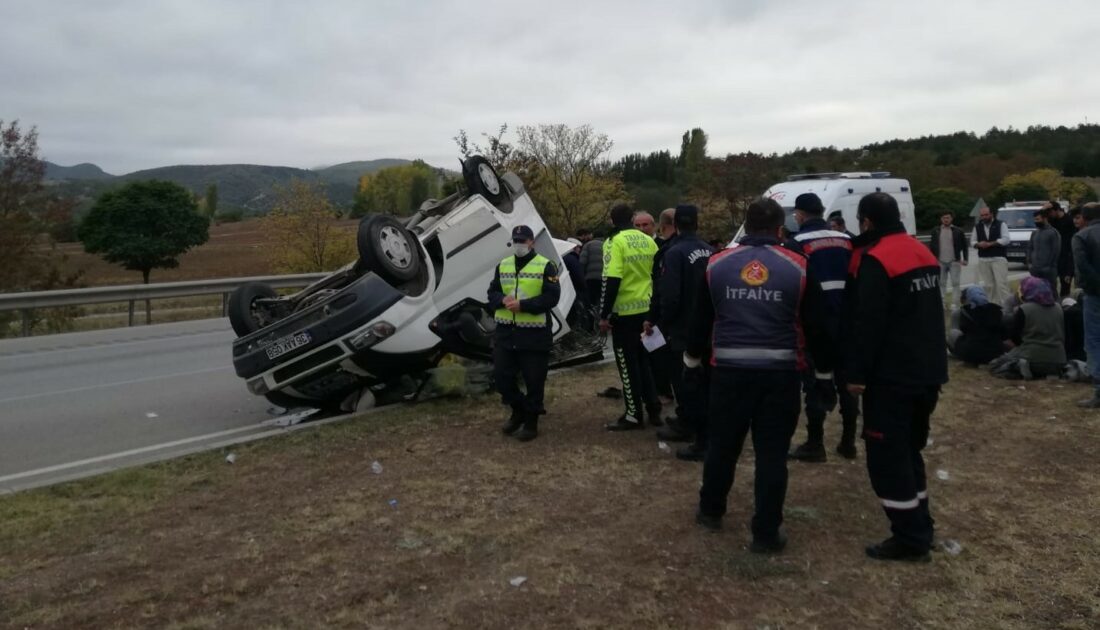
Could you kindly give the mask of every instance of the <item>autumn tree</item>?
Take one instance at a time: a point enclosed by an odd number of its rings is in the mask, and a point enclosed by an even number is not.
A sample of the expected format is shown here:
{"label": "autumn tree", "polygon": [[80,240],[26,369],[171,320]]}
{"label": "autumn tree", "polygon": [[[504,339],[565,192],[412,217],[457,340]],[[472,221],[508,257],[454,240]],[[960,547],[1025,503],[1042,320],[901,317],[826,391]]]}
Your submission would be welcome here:
{"label": "autumn tree", "polygon": [[428,199],[439,197],[441,192],[440,175],[435,169],[421,160],[416,160],[409,164],[385,168],[371,174],[365,174],[360,178],[353,212],[354,216],[362,216],[369,213],[384,213],[400,215],[407,215],[419,208],[422,203]]}
{"label": "autumn tree", "polygon": [[[51,233],[70,223],[75,201],[55,196],[43,183],[46,165],[38,156],[37,131],[33,126],[28,132],[21,130],[17,120],[4,125],[0,120],[0,292],[44,290],[72,287],[79,284],[81,274],[66,272],[64,268],[65,256],[56,249]],[[66,328],[72,310],[50,310],[46,320],[49,331],[59,331]],[[0,312],[0,338],[8,333],[11,315]],[[39,319],[36,314],[31,314],[28,322],[32,327]]]}
{"label": "autumn tree", "polygon": [[614,203],[629,199],[621,179],[615,174],[607,157],[613,145],[611,139],[587,125],[572,127],[562,124],[520,126],[517,131],[519,156],[515,159],[523,163],[523,170],[520,174],[543,217],[557,234],[570,234],[580,227],[591,227],[603,222]]}
{"label": "autumn tree", "polygon": [[216,184],[212,183],[206,187],[204,198],[204,212],[206,216],[212,219],[217,216],[218,206],[218,189]]}
{"label": "autumn tree", "polygon": [[274,266],[282,273],[304,273],[330,271],[354,260],[356,255],[353,232],[339,226],[339,213],[334,209],[321,185],[296,179],[286,186],[277,187],[274,208],[263,220],[264,230],[268,235],[272,246],[270,250]]}

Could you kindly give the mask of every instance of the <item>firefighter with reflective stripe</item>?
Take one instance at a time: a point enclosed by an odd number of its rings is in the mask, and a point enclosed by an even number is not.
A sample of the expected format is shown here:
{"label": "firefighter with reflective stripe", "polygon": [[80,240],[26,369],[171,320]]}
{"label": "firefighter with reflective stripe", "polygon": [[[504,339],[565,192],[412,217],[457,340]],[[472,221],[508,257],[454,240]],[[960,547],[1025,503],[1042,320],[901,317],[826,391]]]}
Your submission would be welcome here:
{"label": "firefighter with reflective stripe", "polygon": [[761,198],[751,203],[746,212],[745,234],[740,243],[711,257],[705,277],[697,293],[697,302],[683,358],[686,371],[700,370],[700,358],[709,352],[712,366],[709,407],[709,439],[696,522],[709,529],[720,529],[741,448],[750,430],[755,454],[755,512],[751,525],[753,540],[749,550],[759,553],[777,553],[785,547],[786,537],[781,528],[788,475],[787,455],[799,414],[801,372],[806,369],[807,346],[824,370],[831,369],[832,353],[821,325],[822,291],[802,255],[781,246],[779,236],[786,214],[774,200]]}
{"label": "firefighter with reflective stripe", "polygon": [[[553,342],[550,312],[557,304],[560,296],[558,271],[553,263],[534,251],[534,234],[528,226],[521,225],[514,228],[512,235],[514,255],[501,260],[488,291],[488,307],[494,311],[496,326],[494,337],[494,380],[504,404],[511,407],[511,415],[502,430],[505,435],[513,435],[522,442],[537,438],[538,417],[542,408],[550,352]],[[526,386],[526,394],[521,391],[516,382],[521,376]]]}
{"label": "firefighter with reflective stripe", "polygon": [[[806,256],[810,267],[821,283],[824,296],[824,328],[832,338],[832,345],[839,346],[841,313],[845,283],[852,250],[851,239],[847,234],[830,230],[823,219],[824,207],[819,197],[813,193],[804,193],[795,198],[794,217],[800,228],[788,242],[788,246]],[[803,375],[804,404],[807,421],[807,441],[791,451],[790,458],[807,462],[825,462],[824,425],[827,414],[834,409],[839,398],[843,434],[835,451],[848,459],[856,458],[855,438],[859,410],[857,398],[850,394],[844,385],[841,370],[829,375],[816,368],[811,356],[811,366]]]}
{"label": "firefighter with reflective stripe", "polygon": [[851,294],[849,346],[845,361],[849,392],[863,396],[864,433],[867,463],[871,484],[891,522],[892,537],[865,550],[871,558],[889,560],[928,561],[935,526],[929,510],[925,466],[921,452],[928,439],[931,416],[936,406],[940,388],[947,380],[945,333],[938,261],[927,248],[905,232],[896,200],[886,193],[873,193],[862,198],[857,209],[862,233],[855,241]]}
{"label": "firefighter with reflective stripe", "polygon": [[647,406],[652,420],[654,412],[659,413],[660,408],[650,371],[644,368],[642,357],[645,351],[641,339],[653,290],[652,267],[657,248],[652,238],[632,227],[633,211],[629,206],[620,203],[611,210],[610,217],[614,227],[612,234],[603,243],[604,260],[602,293],[600,307],[600,330],[604,333],[610,332],[617,366],[622,383],[626,411],[616,421],[605,425],[606,430],[619,431],[640,429],[644,427],[642,409]]}

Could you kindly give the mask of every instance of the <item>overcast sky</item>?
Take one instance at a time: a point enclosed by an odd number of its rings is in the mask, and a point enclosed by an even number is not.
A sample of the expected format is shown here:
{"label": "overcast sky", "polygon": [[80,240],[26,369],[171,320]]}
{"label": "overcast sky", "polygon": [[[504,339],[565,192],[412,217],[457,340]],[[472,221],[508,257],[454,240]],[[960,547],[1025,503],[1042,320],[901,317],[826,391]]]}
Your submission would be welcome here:
{"label": "overcast sky", "polygon": [[1,0],[0,5],[0,118],[39,127],[42,157],[64,165],[93,161],[113,174],[169,164],[256,163],[304,167],[386,157],[422,158],[436,165],[454,167],[457,154],[452,138],[460,127],[474,134],[507,124],[589,123],[615,140],[614,154],[677,148],[683,130],[699,125],[710,135],[710,153],[789,150],[798,146],[853,146],[884,139],[992,127],[1100,122],[1098,0],[900,2],[896,0],[830,2],[765,0],[614,2],[241,1],[117,1]]}

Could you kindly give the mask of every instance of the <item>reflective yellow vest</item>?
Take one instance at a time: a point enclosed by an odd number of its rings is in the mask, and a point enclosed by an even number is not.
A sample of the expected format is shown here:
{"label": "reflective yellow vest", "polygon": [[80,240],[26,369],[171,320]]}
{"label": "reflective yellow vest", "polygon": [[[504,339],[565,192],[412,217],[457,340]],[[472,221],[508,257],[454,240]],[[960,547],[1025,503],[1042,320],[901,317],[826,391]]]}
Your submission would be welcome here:
{"label": "reflective yellow vest", "polygon": [[[537,253],[517,274],[515,256],[509,256],[502,260],[498,267],[501,287],[505,296],[511,296],[521,300],[538,297],[542,293],[545,270],[550,261]],[[545,313],[537,314],[522,312],[514,313],[503,307],[495,311],[494,318],[497,323],[525,328],[544,328],[547,324],[547,317]]]}
{"label": "reflective yellow vest", "polygon": [[614,277],[621,279],[619,290],[612,309],[613,313],[624,316],[646,313],[649,309],[653,290],[652,272],[653,260],[658,248],[653,239],[637,229],[626,229],[603,241],[603,278]]}

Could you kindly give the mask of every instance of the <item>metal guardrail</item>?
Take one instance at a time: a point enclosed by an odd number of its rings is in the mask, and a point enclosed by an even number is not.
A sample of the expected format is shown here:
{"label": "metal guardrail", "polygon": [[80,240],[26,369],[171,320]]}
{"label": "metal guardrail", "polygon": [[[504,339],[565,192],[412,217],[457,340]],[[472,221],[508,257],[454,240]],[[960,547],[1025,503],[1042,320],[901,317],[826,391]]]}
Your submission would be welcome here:
{"label": "metal guardrail", "polygon": [[128,325],[133,326],[135,302],[144,300],[222,294],[222,313],[226,314],[229,294],[240,285],[250,282],[262,282],[277,289],[303,287],[329,274],[322,273],[213,279],[165,283],[113,286],[76,289],[0,294],[0,311],[21,311],[24,337],[28,335],[34,309],[118,302],[129,302]]}

